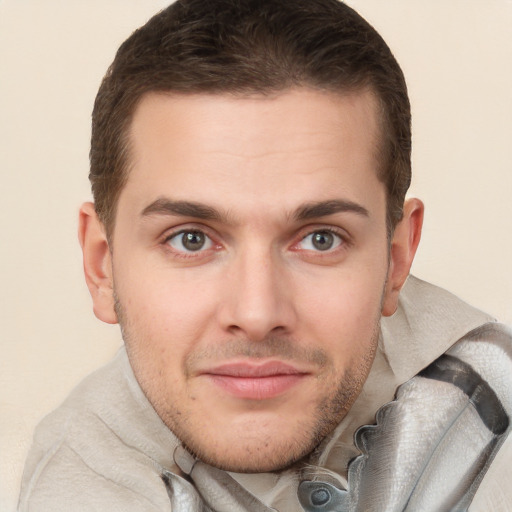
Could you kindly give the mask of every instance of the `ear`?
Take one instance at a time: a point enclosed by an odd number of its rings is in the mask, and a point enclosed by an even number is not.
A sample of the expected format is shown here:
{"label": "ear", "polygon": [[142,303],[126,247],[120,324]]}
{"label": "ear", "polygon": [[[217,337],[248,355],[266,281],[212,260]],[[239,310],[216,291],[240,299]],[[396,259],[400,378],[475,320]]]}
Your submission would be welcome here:
{"label": "ear", "polygon": [[111,254],[103,224],[99,219],[92,203],[83,203],[79,213],[79,224],[78,235],[83,254],[83,264],[85,277],[93,302],[93,311],[97,318],[107,323],[113,324],[117,323],[117,317],[114,306],[113,279]]}
{"label": "ear", "polygon": [[388,272],[388,276],[383,303],[382,312],[382,316],[391,316],[397,310],[399,293],[407,278],[421,237],[421,231],[423,222],[424,206],[422,202],[418,199],[408,199],[404,205],[404,211],[402,220],[396,226],[392,238],[390,252],[390,262]]}

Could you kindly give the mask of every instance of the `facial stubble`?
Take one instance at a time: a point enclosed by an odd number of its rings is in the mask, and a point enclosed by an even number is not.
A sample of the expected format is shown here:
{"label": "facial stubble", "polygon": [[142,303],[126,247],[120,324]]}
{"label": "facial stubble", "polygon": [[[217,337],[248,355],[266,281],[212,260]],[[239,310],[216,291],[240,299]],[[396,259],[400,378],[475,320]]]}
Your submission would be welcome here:
{"label": "facial stubble", "polygon": [[[120,300],[114,295],[116,312],[132,368],[141,388],[151,404],[166,425],[180,440],[188,451],[201,460],[220,469],[241,473],[263,472],[280,470],[293,465],[303,459],[317,447],[325,437],[333,431],[350,409],[360,392],[369,372],[375,355],[379,333],[380,315],[375,319],[372,337],[364,356],[348,365],[342,375],[334,380],[333,384],[316,405],[314,414],[306,421],[297,421],[292,435],[278,446],[274,446],[272,436],[262,432],[255,447],[250,441],[238,456],[228,450],[217,451],[214,442],[208,443],[200,442],[207,437],[207,432],[197,433],[194,428],[190,428],[190,419],[181,407],[166,396],[159,396],[150,391],[150,387],[154,380],[146,376],[137,363],[141,358],[137,355],[141,345],[134,342],[134,333]],[[257,359],[270,357],[313,364],[321,370],[317,379],[328,380],[336,375],[334,365],[325,352],[320,349],[303,348],[295,341],[283,336],[271,336],[264,340],[254,343],[242,339],[221,343],[217,346],[190,355],[185,362],[185,368],[191,373],[201,360],[221,360],[239,356]],[[236,437],[230,431],[229,435],[231,444]],[[291,423],[296,419],[290,418]]]}

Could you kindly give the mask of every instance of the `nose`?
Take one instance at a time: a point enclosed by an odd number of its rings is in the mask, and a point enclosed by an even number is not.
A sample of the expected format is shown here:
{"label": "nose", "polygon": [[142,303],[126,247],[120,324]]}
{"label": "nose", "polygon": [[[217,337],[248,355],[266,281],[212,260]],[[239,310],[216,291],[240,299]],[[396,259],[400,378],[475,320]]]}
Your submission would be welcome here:
{"label": "nose", "polygon": [[259,250],[255,249],[246,251],[231,262],[229,271],[224,283],[224,298],[220,300],[219,318],[223,329],[232,334],[245,337],[252,341],[261,341],[271,334],[291,334],[295,326],[296,318],[296,312],[294,307],[293,294],[289,273],[285,270],[286,265],[270,250]]}

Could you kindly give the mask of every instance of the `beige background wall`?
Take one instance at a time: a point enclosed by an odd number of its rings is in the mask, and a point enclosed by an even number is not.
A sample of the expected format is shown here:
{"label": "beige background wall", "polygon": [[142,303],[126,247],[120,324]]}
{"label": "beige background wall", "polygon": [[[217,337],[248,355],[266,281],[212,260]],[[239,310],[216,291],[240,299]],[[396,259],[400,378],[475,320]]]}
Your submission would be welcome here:
{"label": "beige background wall", "polygon": [[[90,111],[98,84],[118,45],[153,13],[167,3],[162,0],[0,0],[0,286],[0,511],[13,511],[22,467],[34,425],[47,412],[56,406],[82,377],[110,357],[121,343],[117,328],[101,324],[93,316],[81,271],[80,253],[76,238],[76,215],[79,204],[90,197],[87,178]],[[400,61],[408,79],[414,114],[414,181],[412,194],[424,199],[427,211],[422,246],[413,270],[418,276],[442,285],[479,307],[491,312],[512,325],[512,0],[353,0],[349,2],[380,30]]]}

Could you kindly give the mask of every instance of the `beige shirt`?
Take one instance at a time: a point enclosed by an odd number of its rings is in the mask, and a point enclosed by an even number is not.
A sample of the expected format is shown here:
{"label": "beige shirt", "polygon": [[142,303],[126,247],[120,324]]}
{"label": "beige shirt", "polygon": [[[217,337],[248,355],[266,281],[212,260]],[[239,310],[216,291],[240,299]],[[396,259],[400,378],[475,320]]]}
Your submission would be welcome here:
{"label": "beige shirt", "polygon": [[[160,419],[143,394],[133,374],[125,351],[121,350],[113,361],[84,380],[72,393],[61,407],[45,418],[36,431],[34,443],[26,463],[19,506],[20,512],[59,511],[171,511],[171,506],[161,475],[163,470],[174,471],[173,452],[179,441]],[[341,486],[346,487],[348,461],[359,453],[353,443],[354,432],[361,425],[374,423],[376,411],[384,404],[392,400],[398,386],[411,378],[472,329],[493,319],[440,289],[410,276],[402,292],[399,309],[391,318],[383,319],[378,352],[367,382],[353,407],[331,436],[325,440],[311,469],[313,473],[325,469],[335,473]],[[470,507],[471,512],[512,512],[512,438],[509,437],[491,466]],[[285,471],[277,474],[231,474],[236,480],[266,504],[282,512],[296,512],[301,510],[296,493],[298,478],[295,472]]]}

